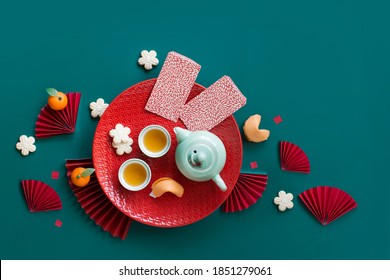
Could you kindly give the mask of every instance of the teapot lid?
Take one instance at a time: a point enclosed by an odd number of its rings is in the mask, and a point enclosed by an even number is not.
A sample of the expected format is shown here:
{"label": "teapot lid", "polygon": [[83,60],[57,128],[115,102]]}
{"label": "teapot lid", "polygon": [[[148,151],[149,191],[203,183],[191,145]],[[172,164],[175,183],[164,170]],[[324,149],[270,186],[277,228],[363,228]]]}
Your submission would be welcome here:
{"label": "teapot lid", "polygon": [[214,165],[216,160],[218,159],[218,155],[216,150],[211,148],[213,147],[211,146],[200,143],[199,143],[190,147],[187,152],[187,157],[190,164],[195,170],[200,170],[204,171],[208,170]]}

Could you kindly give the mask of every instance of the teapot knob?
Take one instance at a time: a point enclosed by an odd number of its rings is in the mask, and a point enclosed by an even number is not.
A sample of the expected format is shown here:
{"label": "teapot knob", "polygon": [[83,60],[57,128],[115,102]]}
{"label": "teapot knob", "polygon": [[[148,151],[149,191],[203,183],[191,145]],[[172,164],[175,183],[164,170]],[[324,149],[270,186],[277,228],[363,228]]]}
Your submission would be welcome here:
{"label": "teapot knob", "polygon": [[204,162],[205,160],[206,162],[207,156],[204,152],[203,152],[199,152],[197,158],[200,163]]}
{"label": "teapot knob", "polygon": [[201,151],[197,152],[196,151],[192,153],[190,157],[191,164],[195,166],[201,166],[207,159],[207,154]]}

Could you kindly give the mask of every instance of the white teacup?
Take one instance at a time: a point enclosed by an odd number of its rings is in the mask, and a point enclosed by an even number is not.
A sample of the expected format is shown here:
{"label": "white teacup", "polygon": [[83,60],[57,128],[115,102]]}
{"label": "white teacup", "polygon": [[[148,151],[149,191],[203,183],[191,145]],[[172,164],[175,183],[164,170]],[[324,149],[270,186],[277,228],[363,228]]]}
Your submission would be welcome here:
{"label": "white teacup", "polygon": [[170,148],[171,144],[171,139],[170,135],[167,130],[163,127],[159,125],[149,125],[142,130],[139,135],[138,140],[138,144],[142,152],[146,155],[153,158],[157,158],[162,156],[166,154]]}
{"label": "white teacup", "polygon": [[119,169],[118,173],[118,177],[120,182],[123,187],[131,191],[137,191],[141,190],[146,187],[149,183],[151,179],[151,170],[148,164],[144,161],[136,158],[132,158],[124,162]]}

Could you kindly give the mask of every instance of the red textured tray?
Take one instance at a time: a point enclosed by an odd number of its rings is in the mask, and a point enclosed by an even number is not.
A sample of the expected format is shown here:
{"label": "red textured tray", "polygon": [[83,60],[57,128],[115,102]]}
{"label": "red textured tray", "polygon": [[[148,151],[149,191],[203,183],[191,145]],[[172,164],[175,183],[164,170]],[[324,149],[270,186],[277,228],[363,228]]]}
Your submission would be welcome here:
{"label": "red textured tray", "polygon": [[[211,131],[221,138],[226,148],[227,154],[227,163],[220,173],[228,188],[224,193],[217,187],[213,181],[201,182],[194,182],[184,177],[176,167],[174,156],[177,143],[173,130],[174,126],[185,127],[180,120],[176,123],[144,110],[146,103],[157,79],[150,79],[137,84],[127,89],[114,99],[100,119],[95,133],[93,145],[93,161],[98,180],[104,192],[115,206],[122,212],[135,220],[148,225],[162,227],[174,227],[188,225],[206,217],[218,208],[230,194],[239,176],[242,162],[242,146],[240,133],[233,115],[215,127]],[[126,160],[135,156],[144,160],[150,165],[152,172],[152,178],[149,186],[142,190],[137,192],[128,191],[120,185],[117,172],[121,164]],[[143,128],[152,124],[163,125],[171,135],[172,141],[171,148],[167,154],[160,158],[154,159],[146,157],[140,150],[138,144],[138,135]],[[111,145],[112,139],[109,135],[109,131],[114,128],[117,123],[130,127],[131,131],[130,135],[134,141],[132,154],[117,156]],[[151,189],[151,184],[160,177],[170,177],[182,184],[185,189],[183,197],[179,198],[170,193],[165,194],[161,197],[155,199],[149,196]],[[204,90],[203,86],[195,84],[189,98],[192,98]]]}

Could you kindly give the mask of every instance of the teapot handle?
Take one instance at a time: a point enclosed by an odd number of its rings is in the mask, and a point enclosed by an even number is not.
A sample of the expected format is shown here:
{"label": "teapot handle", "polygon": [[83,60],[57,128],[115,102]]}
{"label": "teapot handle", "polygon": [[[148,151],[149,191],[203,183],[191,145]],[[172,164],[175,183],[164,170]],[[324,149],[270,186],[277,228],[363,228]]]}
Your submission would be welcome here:
{"label": "teapot handle", "polygon": [[227,189],[227,187],[225,183],[219,174],[216,175],[216,176],[211,179],[218,185],[218,186],[222,191],[226,191]]}

